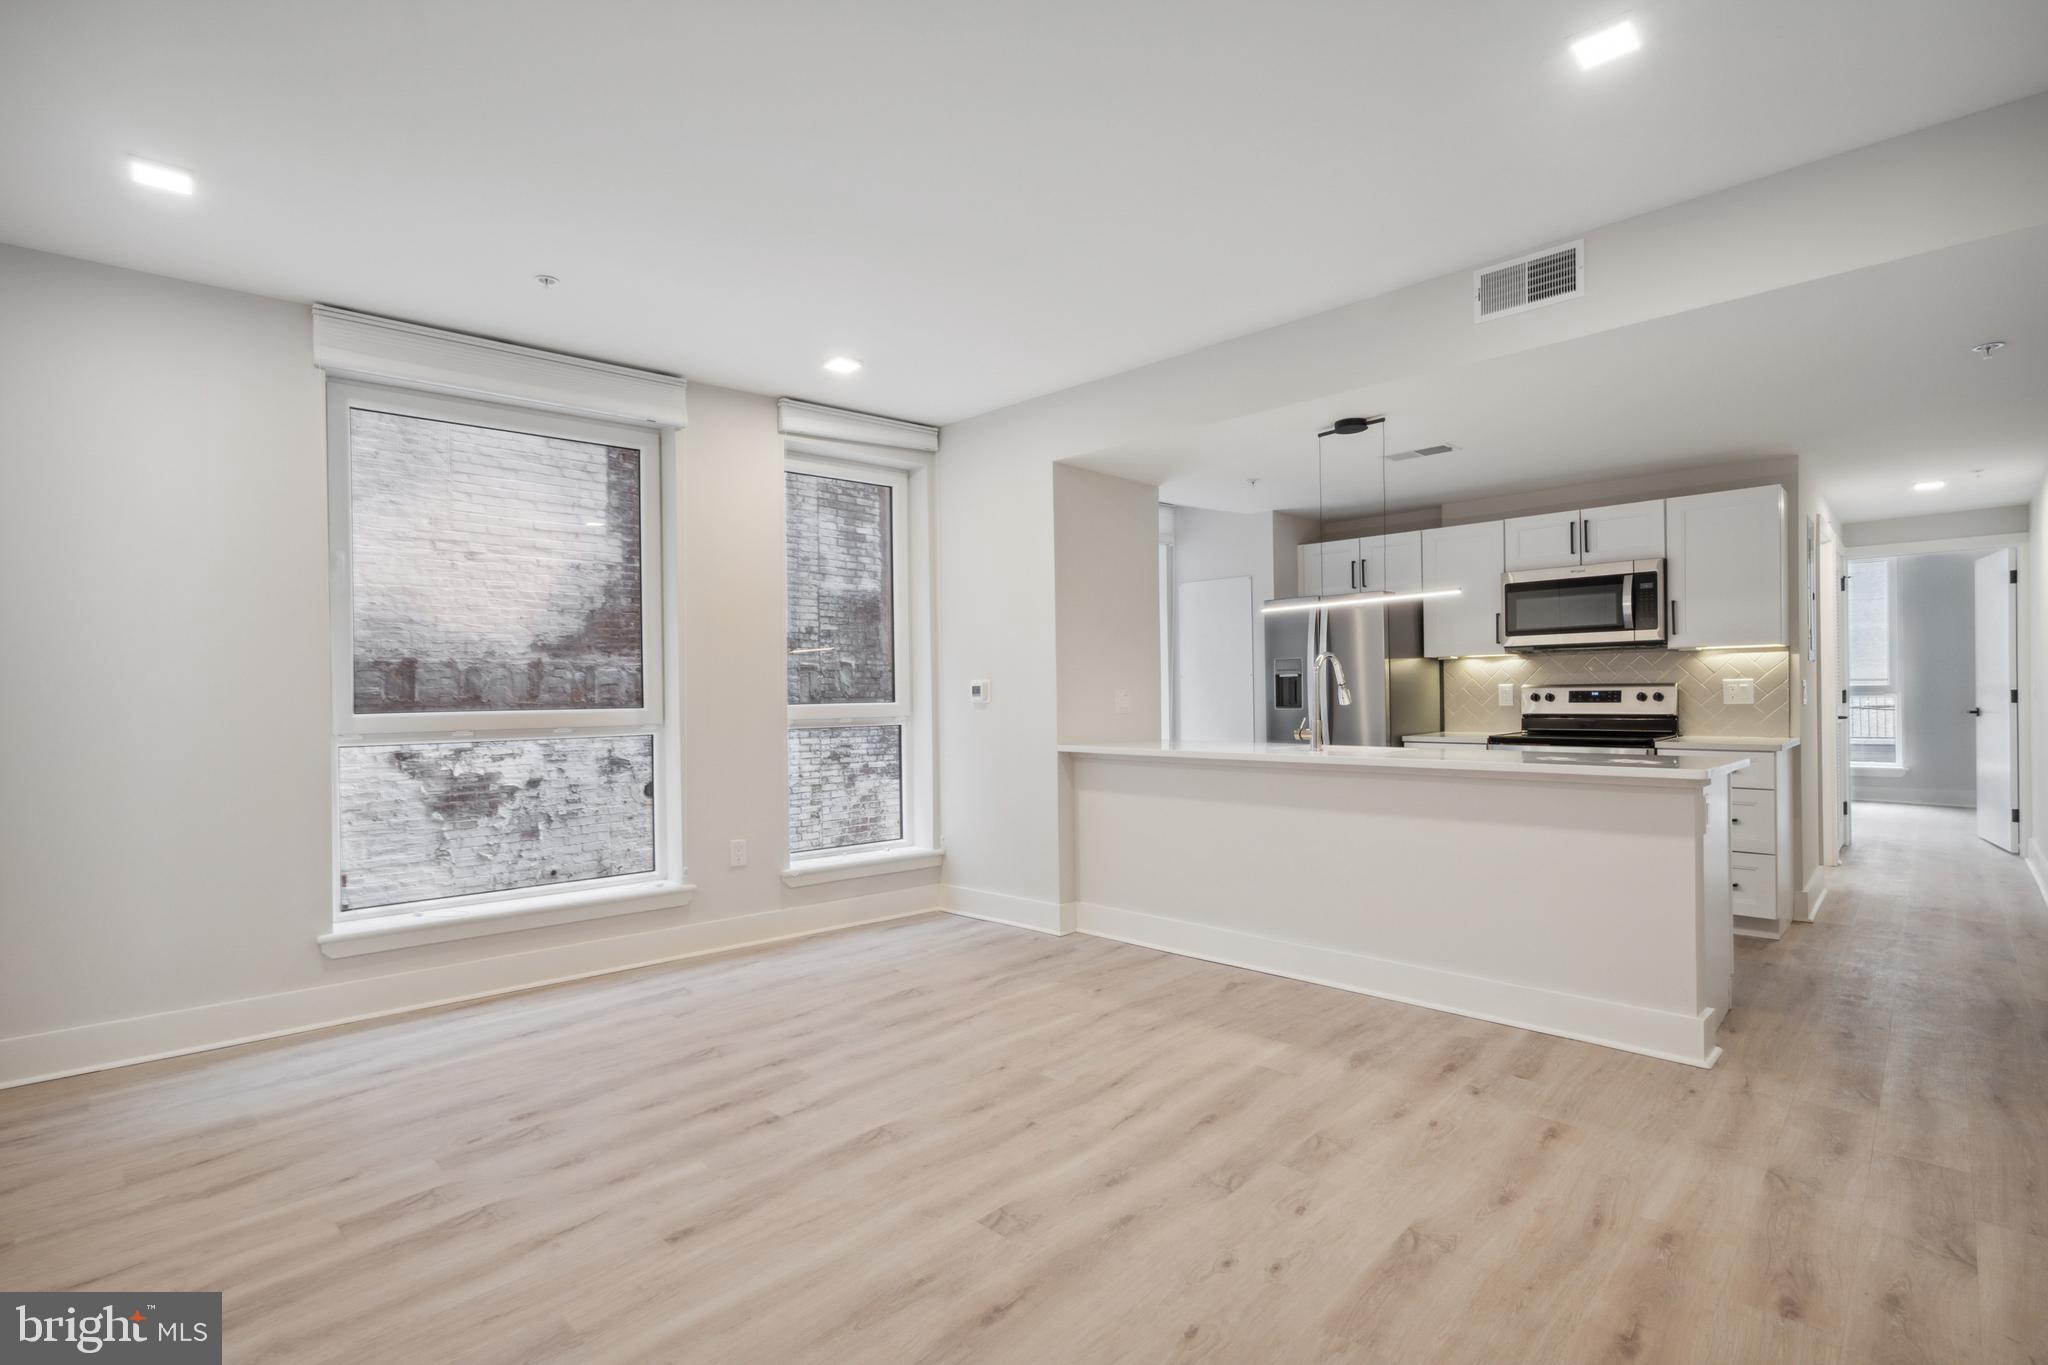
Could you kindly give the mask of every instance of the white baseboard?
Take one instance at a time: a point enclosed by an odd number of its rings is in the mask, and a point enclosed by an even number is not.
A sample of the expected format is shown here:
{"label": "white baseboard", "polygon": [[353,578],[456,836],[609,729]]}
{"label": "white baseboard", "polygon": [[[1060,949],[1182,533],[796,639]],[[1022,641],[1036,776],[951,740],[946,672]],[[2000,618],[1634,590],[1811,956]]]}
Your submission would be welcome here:
{"label": "white baseboard", "polygon": [[344,981],[263,996],[0,1039],[0,1088],[219,1048],[807,936],[823,932],[939,912],[940,887],[924,886],[798,906]]}
{"label": "white baseboard", "polygon": [[2048,901],[2048,857],[2044,857],[2044,852],[2038,840],[2030,838],[2025,841],[2024,860],[2044,901]]}
{"label": "white baseboard", "polygon": [[1712,1067],[1722,1051],[1714,1041],[1719,1012],[1708,1008],[1695,1016],[1495,980],[1134,911],[1081,902],[1077,908],[1079,932],[1470,1017],[1702,1067]]}
{"label": "white baseboard", "polygon": [[1926,805],[1957,808],[1974,808],[1976,804],[1975,792],[1959,792],[1949,789],[1906,787],[1877,788],[1866,779],[1858,783],[1854,797],[1857,803],[1871,802],[1876,803]]}
{"label": "white baseboard", "polygon": [[1798,895],[1793,920],[1801,922],[1812,922],[1817,919],[1828,890],[1825,867],[1816,867],[1805,886]]}
{"label": "white baseboard", "polygon": [[1056,935],[1065,935],[1075,932],[1075,904],[1039,900],[947,884],[942,887],[944,909],[955,914]]}

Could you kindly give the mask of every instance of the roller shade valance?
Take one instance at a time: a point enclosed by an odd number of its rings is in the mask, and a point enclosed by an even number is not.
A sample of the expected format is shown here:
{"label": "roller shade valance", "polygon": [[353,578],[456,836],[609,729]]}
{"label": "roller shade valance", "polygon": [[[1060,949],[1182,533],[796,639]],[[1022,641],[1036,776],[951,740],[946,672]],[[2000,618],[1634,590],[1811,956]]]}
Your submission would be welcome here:
{"label": "roller shade valance", "polygon": [[779,430],[783,435],[835,442],[846,442],[931,454],[939,449],[939,431],[936,427],[784,398],[778,401]]}
{"label": "roller shade valance", "polygon": [[315,364],[330,375],[551,409],[610,420],[676,429],[687,425],[686,381],[681,377],[512,344],[317,304],[313,311]]}

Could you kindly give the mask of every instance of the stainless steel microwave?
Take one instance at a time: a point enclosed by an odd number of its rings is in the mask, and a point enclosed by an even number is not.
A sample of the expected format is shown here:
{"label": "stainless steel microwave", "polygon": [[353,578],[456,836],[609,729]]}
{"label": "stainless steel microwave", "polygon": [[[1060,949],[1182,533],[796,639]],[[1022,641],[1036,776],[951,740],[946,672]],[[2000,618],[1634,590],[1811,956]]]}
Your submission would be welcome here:
{"label": "stainless steel microwave", "polygon": [[1503,574],[1502,642],[1508,650],[1527,650],[1629,646],[1661,646],[1667,638],[1663,600],[1664,560],[1650,559],[1567,566]]}

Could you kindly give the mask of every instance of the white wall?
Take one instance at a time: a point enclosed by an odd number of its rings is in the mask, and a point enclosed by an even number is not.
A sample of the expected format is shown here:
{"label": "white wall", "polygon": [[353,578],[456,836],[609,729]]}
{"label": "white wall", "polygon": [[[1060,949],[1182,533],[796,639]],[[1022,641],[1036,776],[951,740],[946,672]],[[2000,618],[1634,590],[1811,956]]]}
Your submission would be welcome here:
{"label": "white wall", "polygon": [[1966,806],[1975,805],[1975,721],[1968,713],[1974,702],[1974,554],[1931,554],[1900,557],[1891,561],[1899,638],[1895,645],[1896,686],[1906,763],[1905,772],[1861,767],[1852,773],[1854,799]]}
{"label": "white wall", "polygon": [[[0,1080],[116,1058],[285,1027],[666,956],[834,920],[834,915],[937,904],[930,871],[795,890],[784,887],[781,451],[772,399],[693,385],[681,459],[686,863],[700,889],[693,906],[332,961],[317,950],[329,907],[329,678],[323,389],[306,307],[0,246],[0,627],[9,643],[0,668],[0,935]],[[750,838],[751,867],[727,869],[724,840]]]}

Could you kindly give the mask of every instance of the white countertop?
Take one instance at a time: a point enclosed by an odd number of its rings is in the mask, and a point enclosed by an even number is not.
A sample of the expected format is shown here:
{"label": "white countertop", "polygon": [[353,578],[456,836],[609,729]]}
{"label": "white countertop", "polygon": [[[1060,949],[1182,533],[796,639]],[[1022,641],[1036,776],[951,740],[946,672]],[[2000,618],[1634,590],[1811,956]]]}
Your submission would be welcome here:
{"label": "white countertop", "polygon": [[1695,736],[1683,734],[1657,742],[1659,750],[1688,751],[1737,751],[1776,752],[1788,750],[1799,745],[1799,739],[1791,737],[1747,736]]}
{"label": "white countertop", "polygon": [[1537,780],[1611,782],[1618,780],[1702,786],[1717,773],[1733,772],[1749,762],[1686,754],[1652,757],[1611,757],[1578,753],[1567,755],[1487,748],[1469,743],[1397,747],[1334,746],[1318,753],[1299,743],[1268,743],[1233,745],[1164,745],[1154,744],[1067,744],[1058,746],[1060,752],[1075,755],[1295,767],[1351,767],[1393,772],[1497,774]]}
{"label": "white countertop", "polygon": [[1403,744],[1485,744],[1497,732],[1481,731],[1468,731],[1464,732],[1433,732],[1404,736]]}

